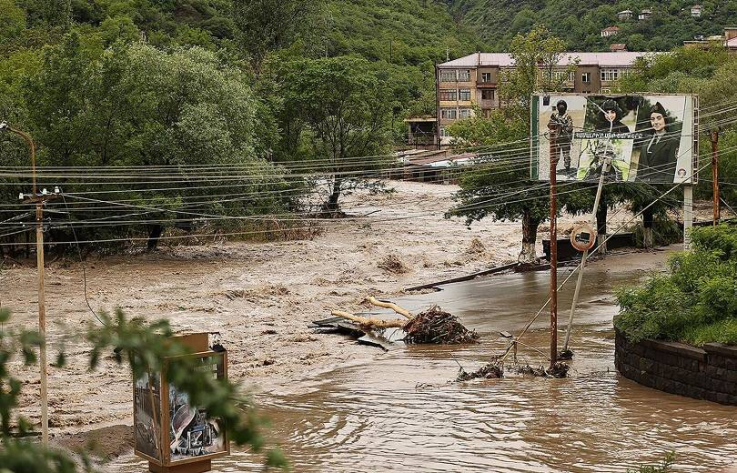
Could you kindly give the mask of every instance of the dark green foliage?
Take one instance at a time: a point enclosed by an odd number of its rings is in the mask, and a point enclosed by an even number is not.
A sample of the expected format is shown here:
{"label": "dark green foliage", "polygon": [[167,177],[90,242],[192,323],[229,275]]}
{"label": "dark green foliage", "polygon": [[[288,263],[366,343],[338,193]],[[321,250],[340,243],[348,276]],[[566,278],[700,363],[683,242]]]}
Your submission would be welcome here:
{"label": "dark green foliage", "polygon": [[[733,25],[737,19],[737,2],[716,0],[699,2],[676,0],[657,2],[646,0],[514,0],[451,0],[450,4],[452,12],[462,23],[475,29],[483,39],[495,49],[501,51],[508,47],[515,34],[524,34],[539,26],[544,26],[564,41],[568,50],[585,51],[606,51],[611,43],[626,43],[629,50],[666,51],[678,46],[698,35],[708,36],[721,34],[723,27]],[[617,25],[620,29],[619,35],[602,39],[599,32],[604,28]],[[692,18],[690,8],[697,2],[705,7],[700,18]],[[619,21],[617,13],[627,9],[633,11],[633,18]],[[643,9],[652,9],[652,15],[647,19],[638,21],[637,16]]]}
{"label": "dark green foliage", "polygon": [[737,344],[737,226],[723,224],[714,228],[710,227],[697,229],[692,232],[693,251],[675,255],[669,262],[669,274],[652,277],[641,286],[620,290],[617,295],[621,310],[614,323],[632,342],[647,338],[686,342],[698,345],[710,342]]}

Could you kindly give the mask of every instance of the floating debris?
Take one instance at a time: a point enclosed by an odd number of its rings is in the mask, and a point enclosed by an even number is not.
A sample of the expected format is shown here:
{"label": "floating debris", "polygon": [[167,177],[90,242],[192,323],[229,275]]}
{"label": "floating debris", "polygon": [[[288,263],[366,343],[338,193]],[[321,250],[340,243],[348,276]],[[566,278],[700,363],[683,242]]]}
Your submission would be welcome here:
{"label": "floating debris", "polygon": [[503,365],[498,362],[492,362],[471,373],[466,372],[461,366],[456,381],[459,382],[468,381],[474,379],[497,379],[503,377]]}
{"label": "floating debris", "polygon": [[463,326],[455,316],[443,311],[438,306],[434,306],[429,309],[416,315],[405,324],[403,328],[406,333],[404,341],[409,344],[454,344],[477,343],[480,337],[475,331],[470,331]]}

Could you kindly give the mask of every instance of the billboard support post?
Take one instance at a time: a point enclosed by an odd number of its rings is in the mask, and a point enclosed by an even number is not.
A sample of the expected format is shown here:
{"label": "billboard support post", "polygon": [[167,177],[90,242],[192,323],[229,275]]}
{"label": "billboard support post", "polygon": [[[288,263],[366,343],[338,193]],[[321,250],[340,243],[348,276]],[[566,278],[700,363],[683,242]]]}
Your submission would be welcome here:
{"label": "billboard support post", "polygon": [[683,226],[684,234],[684,250],[690,250],[691,237],[690,234],[693,222],[693,186],[687,183],[683,185],[684,193]]}
{"label": "billboard support post", "polygon": [[559,158],[556,141],[558,135],[559,125],[552,123],[548,124],[549,131],[550,151],[550,234],[550,298],[551,302],[550,323],[551,340],[550,341],[550,368],[552,369],[557,360],[557,294],[557,191],[556,187],[557,183],[557,166]]}
{"label": "billboard support post", "polygon": [[712,130],[711,133],[712,157],[711,163],[712,167],[713,193],[713,225],[716,226],[720,219],[720,204],[719,193],[718,170],[718,148],[719,130]]}

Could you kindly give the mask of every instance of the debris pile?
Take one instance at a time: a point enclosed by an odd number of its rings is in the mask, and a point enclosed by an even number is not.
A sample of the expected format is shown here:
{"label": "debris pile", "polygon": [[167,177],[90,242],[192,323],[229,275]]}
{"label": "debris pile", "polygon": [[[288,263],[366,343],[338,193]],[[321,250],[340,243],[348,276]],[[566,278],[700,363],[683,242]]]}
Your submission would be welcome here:
{"label": "debris pile", "polygon": [[456,381],[461,382],[479,378],[490,379],[503,378],[503,365],[499,362],[492,362],[471,373],[467,373],[461,366]]}
{"label": "debris pile", "polygon": [[455,316],[443,311],[438,306],[434,306],[429,309],[416,315],[404,325],[404,330],[406,334],[404,341],[409,344],[453,344],[474,343],[478,343],[479,335],[474,331],[470,331],[463,326]]}
{"label": "debris pile", "polygon": [[409,311],[390,302],[382,301],[370,297],[365,300],[375,306],[390,308],[406,318],[389,320],[358,316],[345,311],[335,310],[331,311],[331,315],[347,319],[356,323],[362,330],[367,331],[390,328],[400,328],[405,332],[404,341],[409,344],[452,344],[477,343],[480,337],[475,331],[471,331],[464,327],[456,317],[435,306],[414,316]]}

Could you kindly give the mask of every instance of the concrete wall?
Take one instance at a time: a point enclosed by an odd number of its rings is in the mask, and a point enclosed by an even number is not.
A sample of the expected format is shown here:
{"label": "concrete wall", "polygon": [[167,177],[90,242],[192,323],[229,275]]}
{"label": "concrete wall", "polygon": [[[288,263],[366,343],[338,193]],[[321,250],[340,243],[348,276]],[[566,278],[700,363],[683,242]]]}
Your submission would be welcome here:
{"label": "concrete wall", "polygon": [[628,341],[621,333],[616,332],[615,365],[618,371],[627,378],[649,387],[671,393],[699,399],[703,399],[723,404],[737,405],[737,346],[728,346],[720,344],[707,344],[702,349],[679,343],[645,340],[635,344]]}

